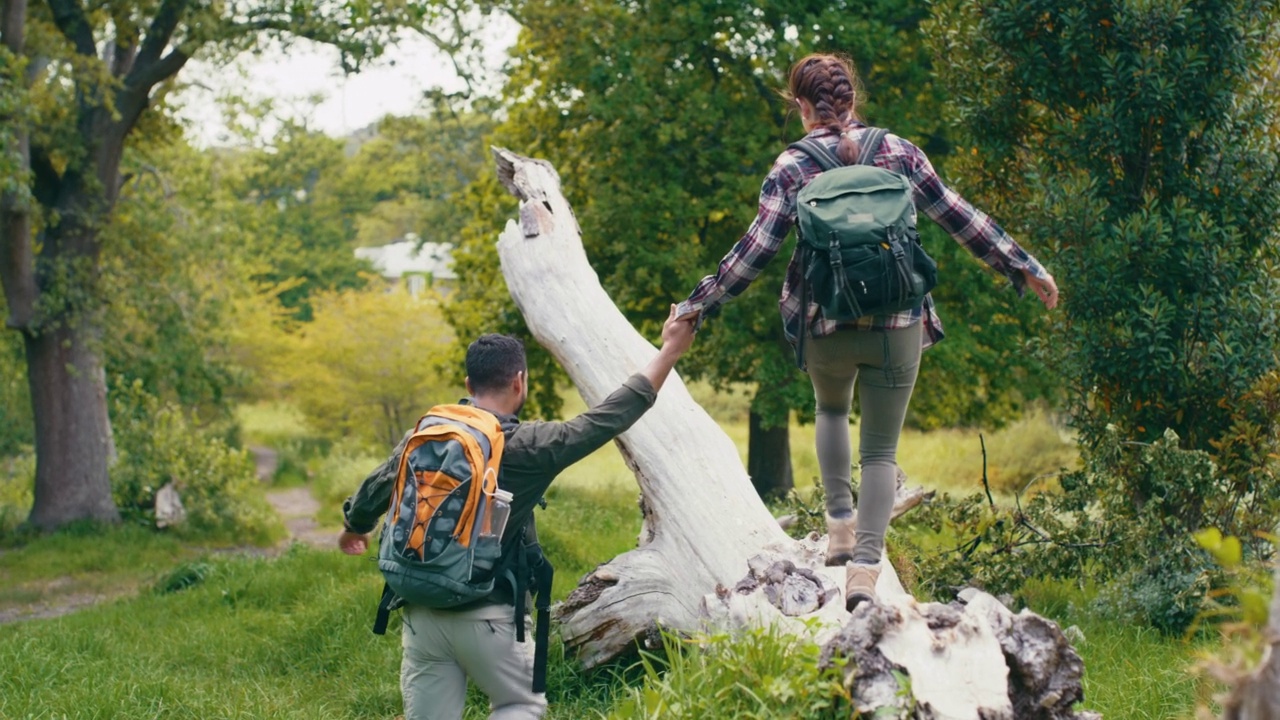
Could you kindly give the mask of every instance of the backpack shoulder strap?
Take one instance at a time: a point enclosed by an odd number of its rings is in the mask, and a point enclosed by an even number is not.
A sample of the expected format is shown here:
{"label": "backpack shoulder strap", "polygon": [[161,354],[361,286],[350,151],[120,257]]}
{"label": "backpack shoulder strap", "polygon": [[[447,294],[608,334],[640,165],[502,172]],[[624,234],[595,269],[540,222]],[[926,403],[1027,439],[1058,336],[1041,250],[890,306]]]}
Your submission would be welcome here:
{"label": "backpack shoulder strap", "polygon": [[840,160],[838,156],[823,144],[808,138],[803,138],[788,147],[800,151],[816,162],[824,172],[845,165]]}
{"label": "backpack shoulder strap", "polygon": [[857,162],[860,165],[871,165],[888,131],[882,128],[870,127],[865,133]]}

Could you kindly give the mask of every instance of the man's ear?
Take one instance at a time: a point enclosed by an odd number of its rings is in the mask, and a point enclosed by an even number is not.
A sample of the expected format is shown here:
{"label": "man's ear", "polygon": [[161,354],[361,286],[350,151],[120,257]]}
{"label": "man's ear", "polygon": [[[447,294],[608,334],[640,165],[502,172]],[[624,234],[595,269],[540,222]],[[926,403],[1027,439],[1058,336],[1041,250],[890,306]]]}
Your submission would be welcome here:
{"label": "man's ear", "polygon": [[519,396],[521,395],[525,388],[525,384],[527,383],[527,371],[522,370],[518,372],[513,379],[511,386],[512,392]]}
{"label": "man's ear", "polygon": [[464,384],[468,395],[475,395],[470,381],[469,376],[464,379]]}

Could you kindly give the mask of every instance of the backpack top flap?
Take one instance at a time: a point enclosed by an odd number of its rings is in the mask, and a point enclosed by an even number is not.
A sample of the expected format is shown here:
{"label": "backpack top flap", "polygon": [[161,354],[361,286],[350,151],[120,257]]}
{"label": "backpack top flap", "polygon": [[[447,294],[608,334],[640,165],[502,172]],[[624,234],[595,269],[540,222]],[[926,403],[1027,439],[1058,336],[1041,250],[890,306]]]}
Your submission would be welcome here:
{"label": "backpack top flap", "polygon": [[797,196],[797,225],[800,241],[813,248],[827,250],[833,238],[843,247],[862,244],[876,244],[886,241],[890,232],[904,232],[914,225],[915,210],[909,181],[903,176],[890,170],[864,165],[850,165],[823,172],[802,189]]}

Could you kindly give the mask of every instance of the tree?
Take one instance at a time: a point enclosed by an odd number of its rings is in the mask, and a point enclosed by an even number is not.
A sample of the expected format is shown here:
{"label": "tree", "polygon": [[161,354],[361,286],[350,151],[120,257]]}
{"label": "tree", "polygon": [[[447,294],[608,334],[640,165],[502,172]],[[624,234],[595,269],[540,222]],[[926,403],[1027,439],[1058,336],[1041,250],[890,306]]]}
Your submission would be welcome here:
{"label": "tree", "polygon": [[382,244],[414,234],[424,241],[454,243],[466,222],[466,214],[459,212],[461,194],[487,164],[487,154],[483,141],[496,123],[481,108],[459,113],[441,106],[425,116],[387,117],[378,123],[376,135],[362,144],[346,164],[335,191],[342,197],[344,210],[356,217],[356,243],[362,246]]}
{"label": "tree", "polygon": [[[510,116],[494,135],[497,143],[552,160],[564,175],[565,191],[581,218],[587,250],[613,298],[633,322],[650,329],[723,255],[752,220],[762,178],[787,141],[800,135],[777,96],[790,62],[809,51],[839,49],[851,53],[871,92],[863,109],[870,121],[888,126],[941,158],[949,149],[939,93],[928,75],[929,59],[917,28],[928,12],[925,2],[825,3],[613,2],[599,0],[587,4],[563,2],[511,3],[509,9],[523,27],[507,92]],[[812,417],[812,393],[783,337],[776,302],[791,244],[750,290],[712,322],[688,362],[687,371],[719,384],[748,383],[757,389],[751,406],[751,470],[763,493],[776,493],[791,484],[786,427],[791,411]],[[965,328],[999,314],[1023,331],[1031,314],[988,292],[991,279],[954,243],[935,232],[925,236],[932,252],[938,246],[950,279],[937,296],[955,315],[956,334],[969,342],[952,342],[954,362],[942,367],[927,362],[916,405],[931,425],[991,419],[1010,405],[1009,395],[1022,389],[1035,396],[1041,387],[1007,370],[1032,366],[1019,351],[1021,333],[995,331],[984,337]],[[502,302],[501,280],[480,275],[492,259],[492,224],[473,226],[458,260],[466,268],[457,317],[477,319],[456,328],[462,338],[497,319],[519,332],[523,321]],[[929,381],[932,373],[944,371],[985,389],[988,405],[976,404],[964,388]],[[502,202],[496,183],[488,180],[478,191],[474,215],[488,214]],[[1005,360],[1009,365],[981,365],[986,358]]]}
{"label": "tree", "polygon": [[314,299],[314,319],[297,330],[288,363],[283,364],[279,383],[302,410],[311,425],[326,437],[351,439],[379,449],[394,446],[433,401],[451,396],[462,397],[464,389],[447,381],[452,375],[443,368],[453,337],[439,310],[439,298],[430,295],[416,300],[403,290],[374,287],[367,290],[320,293]]}
{"label": "tree", "polygon": [[0,272],[8,307],[7,325],[23,334],[34,413],[37,474],[30,524],[49,529],[77,519],[116,520],[107,475],[111,439],[100,345],[104,330],[99,282],[103,256],[102,231],[109,223],[122,186],[121,160],[130,137],[163,131],[164,114],[155,110],[175,77],[196,53],[229,54],[271,43],[287,43],[303,38],[336,46],[346,70],[377,54],[400,26],[410,25],[425,29],[441,7],[425,2],[384,7],[352,2],[284,2],[276,0],[229,5],[170,0],[85,6],[77,0],[6,0],[0,7],[0,39],[4,46],[0,115],[3,119],[0,195]]}
{"label": "tree", "polygon": [[[1060,572],[1108,577],[1129,571],[1129,598],[1152,600],[1147,616],[1166,629],[1178,630],[1195,616],[1207,572],[1203,555],[1190,546],[1190,532],[1209,526],[1241,537],[1252,552],[1265,557],[1272,549],[1255,531],[1270,531],[1277,510],[1277,413],[1280,409],[1280,353],[1273,333],[1260,332],[1276,322],[1276,229],[1280,214],[1280,99],[1274,91],[1280,5],[1270,0],[1117,2],[1102,0],[1065,4],[1042,0],[942,2],[928,30],[942,81],[947,84],[974,151],[959,156],[977,194],[1031,236],[1053,238],[1052,265],[1064,286],[1064,312],[1051,337],[1055,363],[1064,378],[1087,470],[1062,477],[1062,491],[1031,516],[1041,529],[1027,528],[1025,516],[998,525],[1006,540],[976,543],[965,553],[992,567],[1001,564],[1025,577],[1032,546],[1050,540],[1044,528],[1060,531],[1043,558]],[[971,552],[981,545],[1003,558]]]}

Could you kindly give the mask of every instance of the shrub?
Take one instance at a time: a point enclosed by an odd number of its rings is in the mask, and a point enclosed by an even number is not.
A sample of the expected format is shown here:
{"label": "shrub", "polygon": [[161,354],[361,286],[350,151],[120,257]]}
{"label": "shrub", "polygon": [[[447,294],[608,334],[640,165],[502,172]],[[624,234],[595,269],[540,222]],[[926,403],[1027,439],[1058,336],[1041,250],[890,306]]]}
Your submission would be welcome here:
{"label": "shrub", "polygon": [[[925,590],[933,596],[946,598],[952,589],[971,584],[996,592],[1017,592],[1028,577],[1076,578],[1111,583],[1101,595],[1104,608],[1173,634],[1185,630],[1203,608],[1205,595],[1223,579],[1193,539],[1193,529],[1221,526],[1236,534],[1258,519],[1244,509],[1258,503],[1274,503],[1276,485],[1257,485],[1265,498],[1242,496],[1240,489],[1205,452],[1180,448],[1180,439],[1170,429],[1161,440],[1150,444],[1123,441],[1115,429],[1098,444],[1083,469],[1060,476],[1061,491],[1041,493],[1012,507],[989,503],[981,493],[961,500],[942,498],[910,521],[938,525],[956,544],[920,561]],[[1249,559],[1268,558],[1272,548],[1263,536],[1254,534],[1242,544],[1242,553]]]}
{"label": "shrub", "polygon": [[32,507],[35,470],[35,453],[29,448],[25,448],[20,454],[0,459],[0,535],[10,533],[24,521]]}
{"label": "shrub", "polygon": [[616,720],[660,718],[666,720],[751,717],[760,720],[799,720],[850,717],[850,700],[838,669],[819,667],[820,646],[806,639],[792,637],[774,630],[753,630],[738,634],[720,634],[684,639],[664,633],[665,660],[646,654],[641,660],[646,675],[642,687],[631,688],[609,718]]}
{"label": "shrub", "polygon": [[138,380],[117,390],[113,403],[113,431],[119,458],[111,469],[113,497],[126,521],[154,524],[155,495],[166,483],[175,482],[187,514],[186,524],[191,532],[228,539],[267,542],[278,529],[274,513],[254,491],[257,484],[252,461],[247,453],[229,447],[219,438],[211,437],[188,418],[179,407],[161,401],[148,393]]}
{"label": "shrub", "polygon": [[317,518],[323,523],[341,524],[341,503],[353,493],[370,472],[386,460],[387,456],[374,454],[353,443],[345,443],[333,447],[328,454],[315,461],[311,484],[312,493],[322,506]]}

